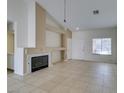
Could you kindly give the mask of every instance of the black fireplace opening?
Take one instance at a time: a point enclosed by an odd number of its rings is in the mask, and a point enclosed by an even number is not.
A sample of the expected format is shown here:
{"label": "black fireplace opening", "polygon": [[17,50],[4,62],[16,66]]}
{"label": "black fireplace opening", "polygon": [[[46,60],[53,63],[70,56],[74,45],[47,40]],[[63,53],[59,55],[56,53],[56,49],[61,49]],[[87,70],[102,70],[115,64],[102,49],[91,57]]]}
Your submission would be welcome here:
{"label": "black fireplace opening", "polygon": [[48,55],[43,55],[45,56],[41,56],[33,57],[31,59],[31,72],[33,72],[44,68],[48,67]]}

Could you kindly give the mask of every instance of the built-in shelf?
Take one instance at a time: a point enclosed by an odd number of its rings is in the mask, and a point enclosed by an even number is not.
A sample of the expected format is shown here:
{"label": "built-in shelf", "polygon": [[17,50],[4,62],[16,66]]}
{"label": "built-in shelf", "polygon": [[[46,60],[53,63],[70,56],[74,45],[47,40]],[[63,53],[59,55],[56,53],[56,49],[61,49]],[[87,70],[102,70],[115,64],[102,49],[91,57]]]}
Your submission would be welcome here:
{"label": "built-in shelf", "polygon": [[[46,12],[40,5],[36,3],[36,25],[35,38],[36,36],[35,41],[35,47],[33,48],[25,48],[25,62],[26,60],[25,64],[28,65],[26,64],[27,62],[28,55],[31,55],[43,53],[50,53],[51,55],[51,59],[55,59],[53,58],[57,55],[53,55],[59,53],[61,54],[57,56],[61,56],[61,61],[66,60],[67,56],[67,40],[68,38],[72,38],[72,33],[68,28],[65,32],[65,29],[54,26],[51,25],[46,23]],[[53,38],[55,39],[51,38],[47,35],[51,34],[50,35],[52,34],[46,32],[48,31],[55,32],[55,34],[53,34],[57,37]],[[47,42],[47,38],[54,39],[53,40],[55,41],[48,40]],[[55,35],[56,33],[57,34],[59,35],[56,35]],[[49,37],[47,37],[45,36],[47,36]]]}

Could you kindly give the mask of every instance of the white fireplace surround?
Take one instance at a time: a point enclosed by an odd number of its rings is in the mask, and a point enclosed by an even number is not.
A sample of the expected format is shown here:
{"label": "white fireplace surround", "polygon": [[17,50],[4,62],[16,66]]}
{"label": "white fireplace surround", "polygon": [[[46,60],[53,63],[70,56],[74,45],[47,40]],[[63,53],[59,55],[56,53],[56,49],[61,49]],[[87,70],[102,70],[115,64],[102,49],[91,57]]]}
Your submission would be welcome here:
{"label": "white fireplace surround", "polygon": [[41,56],[48,55],[48,67],[52,66],[51,59],[51,53],[40,53],[36,54],[32,54],[28,55],[27,70],[27,73],[31,73],[31,58],[34,57]]}

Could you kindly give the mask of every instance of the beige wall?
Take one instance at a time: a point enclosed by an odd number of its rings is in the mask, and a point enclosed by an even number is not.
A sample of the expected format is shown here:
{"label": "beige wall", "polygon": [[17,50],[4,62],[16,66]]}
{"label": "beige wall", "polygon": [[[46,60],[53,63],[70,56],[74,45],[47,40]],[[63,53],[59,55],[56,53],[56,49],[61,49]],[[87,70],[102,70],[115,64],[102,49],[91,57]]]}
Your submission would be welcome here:
{"label": "beige wall", "polygon": [[66,32],[68,38],[72,38],[72,32],[68,29]]}
{"label": "beige wall", "polygon": [[[72,33],[69,31],[65,31],[52,17],[47,14],[46,13],[44,9],[38,5],[36,5],[36,48],[25,48],[25,65],[24,63],[25,68],[24,72],[26,73],[28,63],[27,65],[27,55],[40,53],[45,52],[49,52],[51,53],[51,57],[52,63],[54,63],[58,62],[62,60],[62,55],[61,50],[58,49],[62,47],[62,43],[64,42],[64,45],[67,37],[71,38]],[[63,40],[62,38],[62,34],[63,34],[65,38]],[[67,47],[65,46],[64,46],[65,48]]]}
{"label": "beige wall", "polygon": [[46,47],[61,47],[61,34],[60,34],[56,32],[50,31],[46,31],[46,39],[45,37],[46,41],[45,45],[46,43]]}
{"label": "beige wall", "polygon": [[46,24],[57,28],[60,29],[64,29],[54,18],[47,13],[46,14]]}
{"label": "beige wall", "polygon": [[54,51],[52,52],[51,53],[52,59],[52,63],[56,63],[61,61],[62,60],[61,57],[61,51]]}
{"label": "beige wall", "polygon": [[7,33],[7,53],[9,54],[13,54],[14,52],[14,33],[9,31]]}
{"label": "beige wall", "polygon": [[14,69],[14,55],[12,54],[7,54],[7,69],[15,70]]}

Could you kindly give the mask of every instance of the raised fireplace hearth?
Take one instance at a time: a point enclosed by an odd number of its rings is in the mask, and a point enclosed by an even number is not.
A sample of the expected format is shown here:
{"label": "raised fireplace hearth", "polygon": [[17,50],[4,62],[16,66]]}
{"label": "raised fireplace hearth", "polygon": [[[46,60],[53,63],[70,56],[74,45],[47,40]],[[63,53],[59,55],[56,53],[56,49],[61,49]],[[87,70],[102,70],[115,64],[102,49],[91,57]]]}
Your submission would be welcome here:
{"label": "raised fireplace hearth", "polygon": [[40,56],[32,57],[31,60],[31,72],[33,72],[44,68],[48,67],[48,62],[49,58],[48,60],[48,55],[43,55],[45,56]]}

